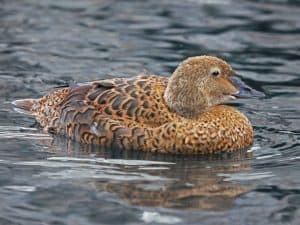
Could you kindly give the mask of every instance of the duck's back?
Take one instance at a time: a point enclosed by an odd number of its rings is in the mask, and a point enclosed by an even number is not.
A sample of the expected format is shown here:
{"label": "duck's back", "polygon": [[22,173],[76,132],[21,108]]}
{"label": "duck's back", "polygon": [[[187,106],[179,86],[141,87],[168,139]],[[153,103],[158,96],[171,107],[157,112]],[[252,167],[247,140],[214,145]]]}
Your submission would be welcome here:
{"label": "duck's back", "polygon": [[153,76],[139,76],[131,78],[119,78],[95,81],[88,83],[73,83],[70,87],[60,88],[52,91],[40,99],[34,100],[21,100],[15,104],[18,106],[23,105],[22,109],[35,116],[37,120],[46,130],[54,133],[65,134],[75,139],[79,139],[80,129],[85,127],[90,129],[96,117],[99,116],[122,122],[125,126],[130,127],[136,126],[141,127],[156,127],[171,121],[176,115],[170,112],[164,101],[163,95],[167,84],[167,78],[151,75]]}

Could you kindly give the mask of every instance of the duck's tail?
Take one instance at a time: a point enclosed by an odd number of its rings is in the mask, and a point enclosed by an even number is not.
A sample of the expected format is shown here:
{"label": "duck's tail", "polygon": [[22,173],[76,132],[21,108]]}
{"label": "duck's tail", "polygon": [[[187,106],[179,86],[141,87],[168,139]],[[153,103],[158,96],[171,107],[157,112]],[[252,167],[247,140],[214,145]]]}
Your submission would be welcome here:
{"label": "duck's tail", "polygon": [[14,110],[20,113],[26,114],[29,115],[33,115],[35,111],[34,110],[35,107],[34,107],[39,100],[40,99],[19,99],[21,100],[16,100],[11,103],[14,105]]}

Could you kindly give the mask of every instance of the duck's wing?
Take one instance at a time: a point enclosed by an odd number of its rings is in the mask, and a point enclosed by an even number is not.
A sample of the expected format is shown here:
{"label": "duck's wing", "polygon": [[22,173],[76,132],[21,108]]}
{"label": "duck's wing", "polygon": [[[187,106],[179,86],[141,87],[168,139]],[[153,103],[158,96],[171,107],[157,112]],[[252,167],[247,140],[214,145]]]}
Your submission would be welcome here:
{"label": "duck's wing", "polygon": [[[18,104],[25,107],[48,132],[64,135],[76,140],[86,143],[95,143],[108,147],[114,145],[123,148],[137,148],[146,149],[149,145],[144,140],[158,140],[158,132],[156,136],[154,130],[162,125],[172,121],[174,114],[170,113],[164,102],[163,97],[167,82],[167,78],[155,76],[138,76],[130,79],[120,78],[96,81],[88,83],[74,83],[68,87],[56,89],[52,91],[40,99],[29,100],[31,104]],[[150,149],[157,149],[160,145],[155,142],[158,147]],[[22,103],[27,103],[27,100],[22,100]],[[168,143],[165,139],[164,143]]]}
{"label": "duck's wing", "polygon": [[[119,78],[95,81],[88,83],[74,83],[68,87],[55,90],[46,95],[42,98],[36,101],[39,103],[33,105],[30,110],[41,124],[44,127],[64,127],[71,123],[85,123],[89,120],[92,120],[93,113],[100,114],[105,117],[116,120],[123,121],[129,125],[133,122],[137,123],[141,126],[149,126],[154,127],[165,123],[171,120],[174,114],[170,113],[164,101],[163,96],[167,81],[167,78],[151,75],[153,76],[139,76],[132,78]],[[82,116],[76,116],[82,112]]]}
{"label": "duck's wing", "polygon": [[120,78],[114,79],[97,81],[93,82],[91,88],[86,95],[86,100],[91,105],[97,108],[102,115],[106,115],[116,120],[129,121],[134,121],[138,123],[153,126],[160,125],[169,121],[171,115],[164,101],[163,96],[167,82],[167,78],[156,76],[138,76],[133,78],[125,79]]}

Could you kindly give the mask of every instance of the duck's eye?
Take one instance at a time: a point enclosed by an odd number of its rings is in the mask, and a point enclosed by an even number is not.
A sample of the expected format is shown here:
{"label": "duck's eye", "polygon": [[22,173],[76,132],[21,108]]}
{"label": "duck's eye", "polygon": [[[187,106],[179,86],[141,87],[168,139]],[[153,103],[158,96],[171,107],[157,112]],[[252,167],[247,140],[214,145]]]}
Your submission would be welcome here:
{"label": "duck's eye", "polygon": [[217,69],[215,70],[213,70],[211,74],[214,76],[218,76],[220,73],[221,72]]}

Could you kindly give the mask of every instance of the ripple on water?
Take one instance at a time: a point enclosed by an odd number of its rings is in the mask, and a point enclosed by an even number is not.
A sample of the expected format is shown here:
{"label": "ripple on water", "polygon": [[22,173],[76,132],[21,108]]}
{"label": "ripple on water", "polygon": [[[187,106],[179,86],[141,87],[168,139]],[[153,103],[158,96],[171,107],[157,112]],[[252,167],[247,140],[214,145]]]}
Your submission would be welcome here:
{"label": "ripple on water", "polygon": [[173,216],[161,215],[161,214],[157,212],[153,212],[145,211],[142,215],[142,220],[146,223],[154,223],[167,224],[171,224],[178,223],[182,221],[180,218]]}
{"label": "ripple on water", "polygon": [[43,133],[41,133],[41,131],[35,128],[22,127],[4,126],[0,126],[0,139],[21,139],[40,140],[51,140],[52,138],[49,134]]}
{"label": "ripple on water", "polygon": [[[85,158],[63,157],[51,157],[44,161],[30,161],[18,162],[12,163],[16,165],[29,166],[36,166],[50,168],[55,168],[60,170],[53,172],[46,171],[34,176],[39,176],[51,178],[56,179],[103,179],[107,180],[130,181],[136,181],[134,180],[143,181],[151,181],[168,180],[170,179],[165,177],[159,176],[153,176],[149,174],[136,171],[137,172],[127,171],[123,171],[120,166],[130,169],[130,167],[137,167],[138,170],[152,170],[152,167],[144,167],[147,166],[156,165],[153,170],[162,170],[169,169],[166,165],[172,165],[175,163],[169,162],[150,161],[144,160],[131,160],[115,159],[93,158]],[[160,168],[158,165],[165,166]]]}
{"label": "ripple on water", "polygon": [[34,192],[36,189],[36,187],[32,186],[22,186],[12,185],[10,186],[5,186],[2,188],[9,190],[17,191],[26,192]]}

